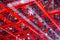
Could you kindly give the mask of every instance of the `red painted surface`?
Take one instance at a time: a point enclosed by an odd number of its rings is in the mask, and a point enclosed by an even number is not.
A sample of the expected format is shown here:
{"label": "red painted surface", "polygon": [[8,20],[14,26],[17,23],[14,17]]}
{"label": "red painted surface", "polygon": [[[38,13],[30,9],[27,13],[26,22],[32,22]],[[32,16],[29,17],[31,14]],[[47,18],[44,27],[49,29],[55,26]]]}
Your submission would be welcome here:
{"label": "red painted surface", "polygon": [[[53,40],[59,40],[60,38],[60,26],[59,28],[60,24],[60,4],[58,0],[56,0],[58,1],[54,0],[54,4],[51,4],[52,0],[47,0],[47,2],[45,2],[46,0],[45,1],[41,0],[31,0],[24,3],[19,3],[19,1],[18,0],[14,0],[8,1],[10,0],[6,1],[2,0],[2,3],[0,3],[0,40],[50,40],[48,39]],[[17,2],[20,4],[14,4],[15,1],[15,3]],[[12,5],[7,5],[10,4]],[[22,13],[22,17],[21,15]],[[53,30],[50,30],[51,29]],[[57,35],[54,35],[55,34]]]}

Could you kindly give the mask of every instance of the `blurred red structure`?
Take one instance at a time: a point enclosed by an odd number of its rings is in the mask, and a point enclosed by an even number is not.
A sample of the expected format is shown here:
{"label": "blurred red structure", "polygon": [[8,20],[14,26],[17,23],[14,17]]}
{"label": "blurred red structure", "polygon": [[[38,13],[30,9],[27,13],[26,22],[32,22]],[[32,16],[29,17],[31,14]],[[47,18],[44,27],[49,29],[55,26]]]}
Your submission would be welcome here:
{"label": "blurred red structure", "polygon": [[1,0],[0,3],[0,40],[60,40],[60,1],[58,0]]}

